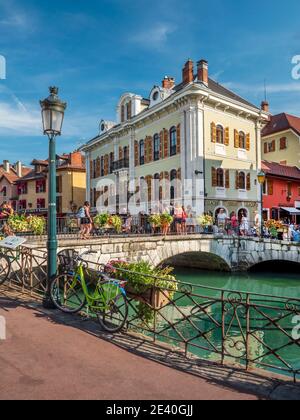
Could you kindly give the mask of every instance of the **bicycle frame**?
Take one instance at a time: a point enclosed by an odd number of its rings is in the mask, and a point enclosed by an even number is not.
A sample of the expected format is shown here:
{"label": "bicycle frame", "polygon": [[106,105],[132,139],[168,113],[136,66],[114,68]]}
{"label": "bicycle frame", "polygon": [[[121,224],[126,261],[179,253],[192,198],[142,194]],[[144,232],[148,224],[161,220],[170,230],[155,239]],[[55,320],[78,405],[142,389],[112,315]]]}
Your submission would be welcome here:
{"label": "bicycle frame", "polygon": [[84,264],[79,264],[74,273],[68,273],[74,275],[73,282],[70,288],[74,288],[79,282],[80,284],[87,302],[88,308],[92,310],[105,310],[109,309],[108,303],[113,299],[117,298],[119,291],[126,296],[126,293],[120,282],[114,279],[108,279],[103,278],[102,286],[104,285],[113,286],[108,290],[104,290],[101,286],[101,276],[99,273],[99,278],[96,285],[96,288],[93,294],[90,294],[87,283],[85,277],[84,268]]}

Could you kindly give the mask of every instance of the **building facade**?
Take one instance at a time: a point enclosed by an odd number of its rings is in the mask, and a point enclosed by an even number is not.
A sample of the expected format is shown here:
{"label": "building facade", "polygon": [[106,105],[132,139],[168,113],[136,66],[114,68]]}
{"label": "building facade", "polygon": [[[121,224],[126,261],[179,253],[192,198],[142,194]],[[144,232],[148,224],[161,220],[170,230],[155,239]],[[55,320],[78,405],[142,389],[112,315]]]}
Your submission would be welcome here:
{"label": "building facade", "polygon": [[[76,152],[61,156],[57,156],[57,211],[58,215],[62,215],[76,212],[79,206],[81,206],[85,200],[86,192],[86,177],[85,162],[84,158],[80,152]],[[18,211],[23,211],[35,213],[47,213],[48,205],[48,161],[38,160],[32,162],[33,169],[25,176],[16,181],[17,193],[18,198],[17,205]]]}
{"label": "building facade", "polygon": [[271,117],[269,122],[262,132],[262,155],[264,160],[278,163],[282,165],[293,166],[299,167],[300,155],[300,118],[283,113]]}
{"label": "building facade", "polygon": [[18,196],[18,192],[17,188],[16,181],[29,173],[31,169],[24,166],[19,160],[16,164],[12,164],[6,159],[1,166],[0,164],[0,206],[5,202],[10,202],[15,210],[17,206]]}
{"label": "building facade", "polygon": [[177,86],[173,77],[165,77],[161,86],[153,86],[148,99],[130,93],[122,95],[117,107],[117,119],[116,123],[101,121],[100,126],[100,134],[81,148],[86,153],[87,173],[87,197],[97,209],[113,209],[114,204],[117,211],[134,211],[152,212],[176,202],[193,207],[198,216],[206,211],[217,215],[220,208],[224,208],[228,215],[233,211],[240,212],[245,209],[251,219],[258,206],[260,194],[256,175],[261,168],[261,131],[268,120],[270,114],[246,101],[209,78],[208,63],[204,60],[199,61],[196,68],[190,59],[183,68],[182,79]]}
{"label": "building facade", "polygon": [[300,221],[300,170],[296,167],[292,167],[272,162],[262,161],[262,170],[266,173],[266,181],[264,187],[263,194],[264,216],[265,220],[272,219],[276,220],[289,219],[299,223]]}

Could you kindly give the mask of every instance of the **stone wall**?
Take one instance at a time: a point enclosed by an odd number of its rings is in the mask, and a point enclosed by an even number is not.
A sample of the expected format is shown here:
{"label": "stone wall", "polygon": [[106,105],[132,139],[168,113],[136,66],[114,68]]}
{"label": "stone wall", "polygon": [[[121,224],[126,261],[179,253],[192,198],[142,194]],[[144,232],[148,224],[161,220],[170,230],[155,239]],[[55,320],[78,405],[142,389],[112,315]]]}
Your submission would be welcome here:
{"label": "stone wall", "polygon": [[[73,248],[80,253],[89,250],[97,251],[97,255],[88,256],[91,261],[101,263],[106,263],[112,259],[123,259],[132,261],[145,260],[156,266],[165,263],[177,266],[233,271],[245,271],[257,264],[267,261],[286,261],[300,263],[300,244],[281,241],[261,240],[257,238],[237,238],[224,236],[192,235],[193,236],[155,237],[126,237],[93,239],[89,241],[72,240],[68,239],[59,241],[59,250]],[[45,243],[31,243],[32,247],[45,250]]]}

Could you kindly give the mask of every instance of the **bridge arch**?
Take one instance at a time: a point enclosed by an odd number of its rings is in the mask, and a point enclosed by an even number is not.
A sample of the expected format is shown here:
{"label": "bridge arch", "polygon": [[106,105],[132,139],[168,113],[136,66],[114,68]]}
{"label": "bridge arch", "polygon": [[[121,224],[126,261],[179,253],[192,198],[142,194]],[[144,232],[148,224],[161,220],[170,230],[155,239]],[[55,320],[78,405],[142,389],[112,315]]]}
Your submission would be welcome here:
{"label": "bridge arch", "polygon": [[226,260],[219,256],[215,254],[207,252],[196,251],[187,252],[178,254],[166,259],[160,263],[162,265],[166,265],[174,267],[191,268],[213,271],[231,271],[230,264]]}

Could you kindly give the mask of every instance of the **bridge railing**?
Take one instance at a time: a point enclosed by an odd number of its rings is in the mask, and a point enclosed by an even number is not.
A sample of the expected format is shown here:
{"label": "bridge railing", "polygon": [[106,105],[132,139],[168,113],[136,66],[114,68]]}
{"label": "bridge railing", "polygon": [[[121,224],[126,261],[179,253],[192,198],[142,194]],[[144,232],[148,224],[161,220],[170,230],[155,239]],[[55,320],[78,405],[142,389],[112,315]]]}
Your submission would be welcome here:
{"label": "bridge railing", "polygon": [[[196,223],[192,225],[186,224],[180,225],[180,229],[177,228],[177,223],[174,221],[168,230],[163,232],[160,227],[156,227],[150,224],[148,215],[133,216],[130,222],[126,222],[127,217],[122,215],[122,227],[119,233],[112,227],[107,226],[102,228],[95,226],[92,227],[89,237],[93,239],[105,237],[152,236],[163,236],[204,234],[207,235],[222,235],[246,237],[261,237],[261,227],[254,222],[240,223],[233,227],[230,221],[222,224],[215,223],[214,225],[205,227]],[[81,239],[80,226],[80,220],[74,216],[60,217],[57,218],[57,233],[58,239],[62,239],[66,238],[73,239]],[[264,238],[290,240],[289,227],[285,226],[276,237],[272,236],[272,232],[267,229],[264,230]],[[27,237],[34,240],[45,240],[47,232],[47,218],[44,232],[38,235],[33,232],[15,232],[17,235]],[[7,221],[1,218],[0,223],[0,234]],[[300,232],[295,232],[298,234],[294,238],[295,243],[300,241]]]}
{"label": "bridge railing", "polygon": [[[140,274],[143,280],[136,291],[131,287],[127,287],[129,314],[126,326],[127,330],[139,333],[159,344],[167,344],[172,351],[181,353],[186,357],[198,358],[225,365],[234,366],[248,370],[257,369],[283,375],[295,382],[300,380],[300,299],[286,296],[276,296],[221,289],[173,280],[166,285],[165,278],[161,279],[147,274]],[[25,248],[17,255],[11,255],[16,258],[9,280],[4,287],[28,294],[36,299],[41,298],[44,292],[46,283],[46,255],[42,252]],[[93,279],[98,272],[103,270],[103,265],[87,261]],[[125,280],[136,273],[118,267],[118,271]]]}

